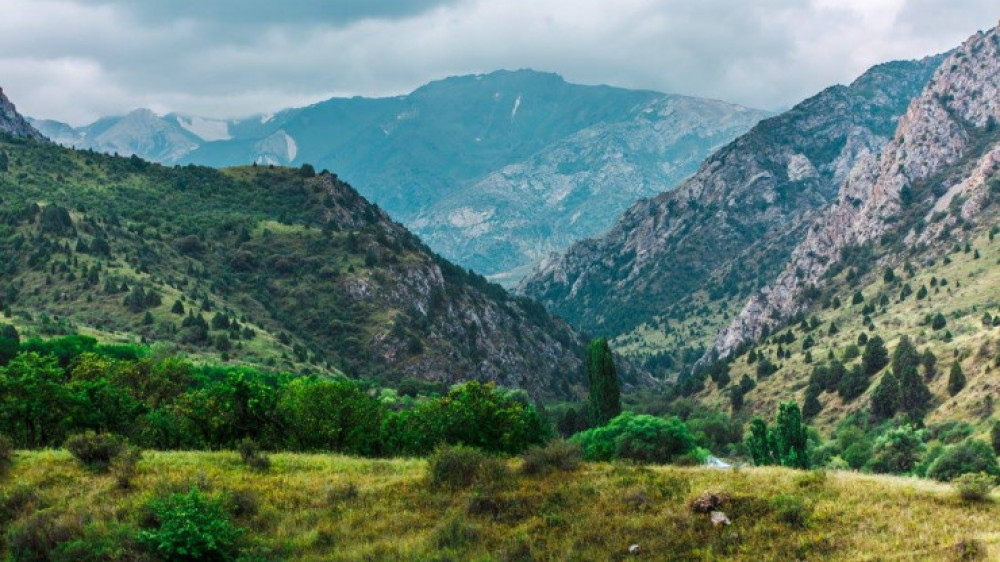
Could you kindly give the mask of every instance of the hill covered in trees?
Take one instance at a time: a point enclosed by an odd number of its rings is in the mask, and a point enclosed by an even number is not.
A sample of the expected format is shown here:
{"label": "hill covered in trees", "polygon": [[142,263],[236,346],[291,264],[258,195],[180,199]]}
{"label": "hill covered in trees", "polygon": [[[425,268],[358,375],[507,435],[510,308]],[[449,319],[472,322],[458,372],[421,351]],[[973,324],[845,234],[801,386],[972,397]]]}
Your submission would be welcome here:
{"label": "hill covered in trees", "polygon": [[510,388],[524,388],[534,397],[579,396],[583,381],[581,339],[571,328],[528,299],[510,297],[503,289],[437,256],[410,233],[333,174],[306,166],[296,169],[251,166],[220,171],[194,166],[168,168],[141,160],[66,149],[46,142],[7,136],[0,138],[0,253],[6,256],[0,290],[3,319],[25,335],[51,336],[75,333],[95,336],[102,341],[160,343],[197,358],[305,373],[340,373],[395,383],[408,378],[447,384],[466,379],[495,382]]}

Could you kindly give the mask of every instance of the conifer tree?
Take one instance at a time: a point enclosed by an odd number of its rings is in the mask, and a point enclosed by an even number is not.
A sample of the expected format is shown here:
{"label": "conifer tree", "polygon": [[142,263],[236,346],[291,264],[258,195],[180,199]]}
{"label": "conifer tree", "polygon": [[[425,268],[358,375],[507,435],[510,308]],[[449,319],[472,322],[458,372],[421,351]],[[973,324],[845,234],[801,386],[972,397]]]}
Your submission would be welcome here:
{"label": "conifer tree", "polygon": [[620,388],[614,363],[614,359],[607,338],[598,338],[591,341],[588,350],[586,366],[590,386],[589,393],[589,412],[592,423],[596,426],[603,425],[615,417],[621,412],[620,396]]}
{"label": "conifer tree", "polygon": [[954,396],[963,389],[966,384],[966,378],[958,361],[954,361],[952,365],[949,374],[947,389],[948,388],[949,395]]}

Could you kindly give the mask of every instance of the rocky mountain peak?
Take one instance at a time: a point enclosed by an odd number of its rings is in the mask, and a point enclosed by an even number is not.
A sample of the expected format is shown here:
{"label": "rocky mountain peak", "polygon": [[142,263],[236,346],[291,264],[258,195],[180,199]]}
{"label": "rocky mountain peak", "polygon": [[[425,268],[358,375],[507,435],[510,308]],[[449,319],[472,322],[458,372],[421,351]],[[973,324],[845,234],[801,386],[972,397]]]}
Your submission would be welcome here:
{"label": "rocky mountain peak", "polygon": [[961,210],[962,220],[974,222],[978,207],[986,200],[987,180],[998,171],[1000,152],[995,125],[1000,117],[1000,35],[996,29],[974,35],[942,62],[921,94],[912,101],[900,121],[893,139],[876,155],[861,157],[841,186],[837,202],[817,219],[776,281],[751,298],[729,327],[719,334],[713,350],[724,357],[742,343],[757,340],[807,304],[803,296],[809,287],[822,287],[825,274],[838,262],[845,248],[878,242],[896,232],[906,237],[905,242],[931,244],[957,220],[954,216],[924,228],[905,219],[911,209],[928,208],[927,216],[942,210],[959,194],[966,200]]}
{"label": "rocky mountain peak", "polygon": [[[858,160],[877,152],[891,137],[910,100],[921,91],[942,57],[918,61],[902,61],[875,66],[850,86],[837,85],[826,89],[779,116],[767,119],[705,160],[696,173],[673,190],[634,204],[603,237],[577,243],[565,253],[547,260],[519,286],[520,291],[539,300],[583,329],[598,333],[622,334],[666,314],[679,321],[682,313],[668,313],[668,309],[690,301],[697,293],[743,299],[777,275],[816,214],[837,195],[838,188]],[[611,316],[609,310],[626,311]]]}
{"label": "rocky mountain peak", "polygon": [[27,122],[17,111],[15,106],[5,95],[2,88],[0,88],[0,133],[4,133],[12,135],[16,137],[42,140],[46,138]]}

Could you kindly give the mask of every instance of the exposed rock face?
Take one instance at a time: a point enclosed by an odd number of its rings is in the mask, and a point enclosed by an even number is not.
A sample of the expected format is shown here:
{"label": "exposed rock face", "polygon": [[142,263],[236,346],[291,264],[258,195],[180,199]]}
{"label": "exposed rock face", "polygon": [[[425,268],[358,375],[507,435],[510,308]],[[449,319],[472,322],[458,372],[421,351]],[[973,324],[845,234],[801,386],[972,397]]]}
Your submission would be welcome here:
{"label": "exposed rock face", "polygon": [[0,87],[0,133],[5,133],[20,138],[30,138],[43,141],[45,137],[33,127],[17,112],[15,107],[6,96]]}
{"label": "exposed rock face", "polygon": [[929,221],[934,213],[946,209],[958,194],[966,198],[960,213],[964,221],[974,221],[987,195],[987,180],[997,172],[1000,161],[996,124],[1000,117],[1000,38],[996,29],[975,35],[943,61],[920,96],[914,99],[901,119],[895,136],[878,154],[861,157],[842,186],[837,203],[819,217],[776,280],[752,298],[731,325],[719,335],[714,348],[724,357],[742,342],[755,341],[803,307],[805,288],[824,285],[823,275],[840,259],[843,249],[878,241],[889,232],[902,229],[907,241],[929,244],[957,219],[934,224],[919,233],[903,218],[910,205],[923,204],[931,209],[924,218]]}
{"label": "exposed rock face", "polygon": [[694,172],[706,156],[768,115],[766,113],[716,101],[678,96],[664,96],[634,108],[632,116],[620,122],[602,123],[587,128],[549,146],[527,160],[508,165],[422,211],[410,224],[419,235],[445,255],[460,257],[463,263],[483,273],[497,275],[498,281],[518,281],[525,271],[520,270],[575,242],[611,228],[617,215],[641,198],[667,191]]}
{"label": "exposed rock face", "polygon": [[762,122],[705,161],[695,175],[674,190],[636,204],[625,213],[605,236],[575,244],[564,254],[548,258],[517,290],[538,300],[579,327],[595,333],[622,334],[703,290],[712,295],[748,296],[777,275],[819,211],[826,207],[858,160],[878,151],[893,134],[898,120],[912,98],[920,92],[942,57],[918,61],[890,63],[874,67],[849,86],[833,86],[781,115]]}

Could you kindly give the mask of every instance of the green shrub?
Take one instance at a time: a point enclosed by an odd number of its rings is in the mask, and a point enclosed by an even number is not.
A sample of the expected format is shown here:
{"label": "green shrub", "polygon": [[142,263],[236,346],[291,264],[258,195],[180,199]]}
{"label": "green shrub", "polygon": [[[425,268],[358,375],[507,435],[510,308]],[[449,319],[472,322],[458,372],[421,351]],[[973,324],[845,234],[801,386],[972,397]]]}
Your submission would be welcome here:
{"label": "green shrub", "polygon": [[950,481],[962,474],[984,472],[994,477],[1000,476],[1000,466],[990,445],[975,439],[970,439],[961,443],[946,447],[928,468],[927,476],[942,481]]}
{"label": "green shrub", "polygon": [[26,485],[18,484],[6,490],[0,497],[0,528],[26,514],[32,513],[43,506],[39,497],[35,489]]}
{"label": "green shrub", "polygon": [[770,505],[778,520],[791,527],[798,528],[804,528],[806,525],[811,514],[811,509],[801,497],[785,494],[781,494],[770,500]]}
{"label": "green shrub", "polygon": [[4,435],[0,434],[0,472],[6,470],[13,463],[14,449],[14,445],[12,441]]}
{"label": "green shrub", "polygon": [[668,463],[686,454],[696,452],[697,447],[694,438],[684,423],[677,417],[666,419],[626,412],[611,420],[607,425],[582,432],[572,437],[570,441],[580,444],[585,458],[589,460],[607,461],[617,459],[629,459],[651,463]]}
{"label": "green shrub", "polygon": [[66,440],[65,447],[73,456],[85,466],[95,470],[106,471],[115,457],[122,451],[125,446],[123,439],[115,435],[106,433],[96,433],[91,430],[85,433],[72,436]]}
{"label": "green shrub", "polygon": [[435,530],[434,535],[435,546],[439,549],[455,549],[465,547],[479,541],[481,534],[476,526],[465,520],[465,518],[459,515],[452,518],[441,525]]}
{"label": "green shrub", "polygon": [[149,506],[151,513],[155,514],[155,528],[140,532],[138,536],[139,544],[160,559],[167,561],[209,560],[226,561],[237,558],[239,542],[245,531],[231,522],[221,499],[210,499],[193,487],[189,492],[176,494],[155,500]]}
{"label": "green shrub", "polygon": [[72,541],[79,537],[82,533],[82,524],[78,518],[65,518],[57,519],[55,515],[48,511],[43,511],[13,523],[6,531],[6,560],[12,561],[31,561],[52,560],[54,551],[60,544]]}
{"label": "green shrub", "polygon": [[955,489],[963,500],[970,501],[983,501],[988,499],[990,493],[996,485],[996,478],[983,472],[977,473],[967,473],[959,476],[952,480],[952,484]]}
{"label": "green shrub", "polygon": [[125,445],[112,460],[110,464],[110,470],[115,479],[117,484],[120,489],[130,489],[132,481],[138,471],[138,464],[142,456],[142,452],[139,447]]}
{"label": "green shrub", "polygon": [[556,439],[543,446],[531,447],[522,457],[521,472],[528,475],[545,474],[557,471],[572,471],[578,467],[582,458],[582,449],[578,443],[570,442],[560,439]]}
{"label": "green shrub", "polygon": [[262,471],[267,471],[270,467],[270,459],[261,450],[257,442],[249,438],[245,438],[238,443],[238,450],[242,459],[245,464],[255,470]]}
{"label": "green shrub", "polygon": [[427,459],[431,485],[435,488],[441,488],[445,487],[455,490],[469,487],[473,485],[494,486],[503,485],[509,477],[509,471],[504,460],[489,455],[475,448],[460,445],[456,446],[441,446]]}

